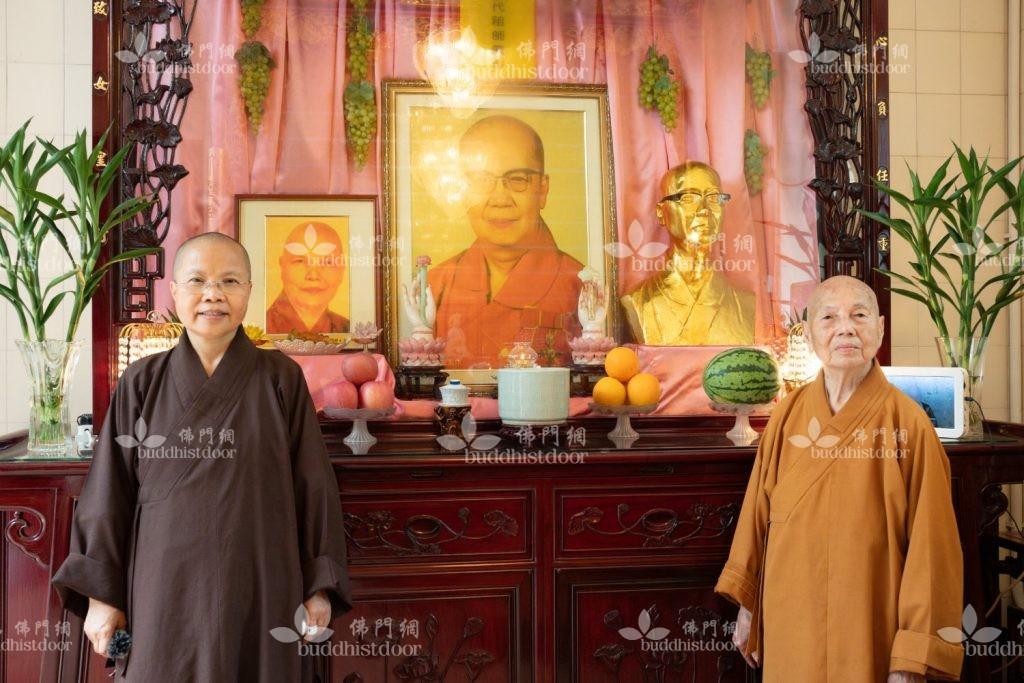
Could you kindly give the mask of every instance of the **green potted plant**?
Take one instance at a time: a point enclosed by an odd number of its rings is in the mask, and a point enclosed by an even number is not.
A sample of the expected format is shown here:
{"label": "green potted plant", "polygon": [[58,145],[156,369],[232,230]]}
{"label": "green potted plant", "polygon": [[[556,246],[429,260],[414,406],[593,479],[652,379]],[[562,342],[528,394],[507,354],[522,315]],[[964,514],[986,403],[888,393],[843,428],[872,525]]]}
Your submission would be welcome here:
{"label": "green potted plant", "polygon": [[[1024,180],[1011,181],[1010,174],[1021,164],[1022,158],[1015,159],[999,168],[990,167],[988,158],[980,159],[973,147],[966,153],[954,144],[955,150],[935,172],[926,186],[910,168],[911,192],[909,196],[875,180],[875,187],[906,211],[907,218],[897,218],[883,213],[859,210],[863,215],[880,222],[910,246],[913,256],[909,264],[913,274],[904,275],[887,268],[876,269],[898,284],[889,290],[924,304],[938,332],[936,340],[942,364],[967,370],[968,413],[965,438],[979,438],[983,433],[982,415],[977,400],[983,378],[985,345],[1001,310],[1024,295],[1024,224]],[[994,221],[1006,213],[1009,217],[1009,235],[995,235]],[[949,177],[949,165],[956,160],[960,172]]]}
{"label": "green potted plant", "polygon": [[[104,213],[104,203],[113,188],[129,147],[119,150],[105,167],[97,167],[107,134],[90,150],[85,131],[79,133],[72,144],[61,149],[39,138],[29,143],[26,121],[0,149],[0,184],[11,198],[7,206],[0,205],[0,296],[14,307],[23,337],[16,342],[29,374],[31,395],[28,450],[31,454],[62,456],[73,452],[73,428],[69,419],[67,398],[82,342],[74,340],[81,316],[109,269],[117,262],[159,252],[158,248],[134,249],[104,260],[102,250],[111,230],[145,210],[152,200],[133,196]],[[68,269],[44,284],[40,265],[44,247],[52,240],[67,259]],[[42,179],[56,168],[61,170],[73,193],[69,202],[39,190]],[[67,328],[57,336],[48,336],[47,327],[65,300],[71,305]]]}

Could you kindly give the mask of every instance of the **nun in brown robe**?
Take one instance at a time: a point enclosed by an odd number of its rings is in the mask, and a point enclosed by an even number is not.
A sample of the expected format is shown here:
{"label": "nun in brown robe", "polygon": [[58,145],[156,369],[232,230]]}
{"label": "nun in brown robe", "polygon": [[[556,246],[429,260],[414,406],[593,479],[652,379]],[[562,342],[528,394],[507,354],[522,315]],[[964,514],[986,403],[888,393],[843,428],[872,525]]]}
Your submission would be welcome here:
{"label": "nun in brown robe", "polygon": [[[118,382],[75,513],[69,555],[52,580],[65,608],[85,619],[94,602],[98,614],[113,614],[132,636],[129,655],[116,663],[117,679],[144,683],[252,681],[269,682],[312,681],[312,657],[300,655],[300,642],[283,643],[270,634],[272,629],[292,626],[300,604],[318,613],[320,639],[329,620],[351,608],[339,491],[300,366],[280,352],[257,350],[240,327],[250,293],[248,259],[238,242],[217,233],[207,233],[182,245],[175,260],[176,307],[186,329],[176,348],[132,363]],[[214,368],[207,353],[219,343],[227,346]]]}

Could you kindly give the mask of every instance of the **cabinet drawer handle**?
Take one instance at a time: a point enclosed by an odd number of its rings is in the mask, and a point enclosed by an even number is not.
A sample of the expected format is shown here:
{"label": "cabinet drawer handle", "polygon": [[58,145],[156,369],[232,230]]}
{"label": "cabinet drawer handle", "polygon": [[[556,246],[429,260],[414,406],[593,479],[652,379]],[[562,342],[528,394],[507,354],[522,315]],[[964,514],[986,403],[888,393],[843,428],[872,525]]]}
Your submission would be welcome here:
{"label": "cabinet drawer handle", "polygon": [[650,465],[652,466],[647,466],[641,469],[641,473],[646,474],[674,474],[674,466],[670,465]]}
{"label": "cabinet drawer handle", "polygon": [[444,471],[439,469],[428,470],[414,471],[410,473],[410,477],[414,479],[439,479],[444,477]]}

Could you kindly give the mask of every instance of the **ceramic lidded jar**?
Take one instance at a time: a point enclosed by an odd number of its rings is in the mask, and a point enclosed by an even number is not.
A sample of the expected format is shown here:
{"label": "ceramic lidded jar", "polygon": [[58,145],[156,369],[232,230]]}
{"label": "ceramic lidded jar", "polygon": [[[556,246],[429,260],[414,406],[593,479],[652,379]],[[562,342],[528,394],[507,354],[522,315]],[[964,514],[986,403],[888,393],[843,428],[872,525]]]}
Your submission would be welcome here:
{"label": "ceramic lidded jar", "polygon": [[469,390],[467,386],[462,384],[460,380],[453,379],[439,389],[443,400],[441,402],[442,406],[459,407],[469,405]]}

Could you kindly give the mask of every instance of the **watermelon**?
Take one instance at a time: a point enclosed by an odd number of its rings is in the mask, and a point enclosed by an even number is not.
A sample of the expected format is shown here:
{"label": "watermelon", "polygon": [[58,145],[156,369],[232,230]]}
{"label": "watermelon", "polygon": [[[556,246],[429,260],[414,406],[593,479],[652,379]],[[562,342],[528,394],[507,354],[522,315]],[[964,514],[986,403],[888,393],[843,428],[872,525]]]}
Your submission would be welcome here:
{"label": "watermelon", "polygon": [[723,351],[712,358],[706,366],[703,375],[703,387],[705,392],[713,402],[728,404],[766,404],[773,400],[780,388],[780,376],[777,363],[767,352],[754,348],[739,347]]}

